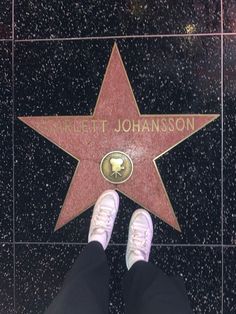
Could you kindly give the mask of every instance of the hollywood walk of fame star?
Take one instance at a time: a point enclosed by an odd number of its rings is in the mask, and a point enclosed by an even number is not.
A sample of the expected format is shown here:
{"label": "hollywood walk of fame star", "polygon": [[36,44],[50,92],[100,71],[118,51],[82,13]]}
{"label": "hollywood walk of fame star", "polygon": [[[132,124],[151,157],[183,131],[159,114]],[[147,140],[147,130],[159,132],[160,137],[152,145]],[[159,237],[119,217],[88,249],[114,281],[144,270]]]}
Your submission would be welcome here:
{"label": "hollywood walk of fame star", "polygon": [[[127,196],[179,231],[180,228],[155,162],[156,159],[218,117],[218,114],[193,114],[141,115],[139,110],[117,46],[114,44],[93,115],[89,116],[37,116],[20,117],[20,120],[58,146],[79,161],[61,211],[56,224],[55,230],[59,229],[93,205],[100,194],[107,189],[115,189]],[[101,162],[106,155],[113,151],[120,151],[129,157],[133,164],[132,175],[125,181],[119,184],[105,179],[100,170]],[[119,165],[113,157],[113,178],[120,178],[124,168],[123,161],[119,160]]]}

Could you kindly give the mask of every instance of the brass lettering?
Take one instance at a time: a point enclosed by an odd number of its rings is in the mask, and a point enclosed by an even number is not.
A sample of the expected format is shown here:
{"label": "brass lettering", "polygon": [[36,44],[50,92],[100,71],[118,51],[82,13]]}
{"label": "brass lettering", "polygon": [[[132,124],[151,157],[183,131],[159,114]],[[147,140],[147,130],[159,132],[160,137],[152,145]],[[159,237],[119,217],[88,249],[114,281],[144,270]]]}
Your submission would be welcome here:
{"label": "brass lettering", "polygon": [[101,120],[102,126],[102,131],[104,134],[105,130],[105,125],[107,122],[107,120]]}
{"label": "brass lettering", "polygon": [[143,133],[146,129],[149,133],[150,130],[149,125],[146,119],[145,119],[142,127],[142,131]]}
{"label": "brass lettering", "polygon": [[154,120],[153,118],[152,121],[152,129],[151,129],[153,133],[155,129],[156,132],[159,132],[159,119]]}
{"label": "brass lettering", "polygon": [[166,124],[167,122],[165,118],[162,118],[161,121],[161,131],[166,132],[167,130],[167,125]]}
{"label": "brass lettering", "polygon": [[81,126],[80,122],[75,120],[74,123],[74,131],[77,133],[81,132]]}
{"label": "brass lettering", "polygon": [[97,124],[97,120],[91,120],[92,126],[93,133],[94,132],[96,132]]}
{"label": "brass lettering", "polygon": [[132,129],[134,133],[136,128],[138,133],[139,131],[140,133],[140,121],[139,119],[137,123],[135,123],[135,120],[132,121],[133,128]]}
{"label": "brass lettering", "polygon": [[169,131],[172,132],[174,131],[174,118],[169,118]]}
{"label": "brass lettering", "polygon": [[66,121],[65,119],[63,128],[65,132],[70,132],[71,130],[71,126],[69,121],[67,119]]}
{"label": "brass lettering", "polygon": [[121,122],[119,118],[118,120],[118,127],[113,130],[116,132],[120,132],[121,128]]}
{"label": "brass lettering", "polygon": [[127,133],[128,132],[130,131],[131,127],[131,121],[127,119],[125,119],[122,123],[122,127],[123,131]]}
{"label": "brass lettering", "polygon": [[82,132],[87,132],[88,131],[88,127],[87,122],[89,121],[85,120],[84,120],[81,122],[82,126]]}
{"label": "brass lettering", "polygon": [[185,126],[185,124],[184,119],[181,118],[177,118],[176,123],[176,128],[177,130],[182,132],[184,130]]}
{"label": "brass lettering", "polygon": [[195,121],[193,116],[190,120],[190,118],[187,118],[187,130],[191,129],[192,130],[196,129],[194,127],[195,122],[194,124]]}
{"label": "brass lettering", "polygon": [[[185,130],[190,130],[194,131],[195,127],[195,122],[194,117],[163,117],[165,118],[143,119],[139,119],[135,120],[125,119],[124,120],[118,119],[116,126],[113,131],[118,133],[119,132],[126,132],[124,133],[133,132],[172,132],[177,131],[182,132]],[[69,120],[62,121],[60,120],[50,125],[50,129],[54,132],[61,131],[72,133],[73,132],[77,133],[98,132],[105,133],[107,126],[108,120],[94,120],[90,119],[84,120]]]}

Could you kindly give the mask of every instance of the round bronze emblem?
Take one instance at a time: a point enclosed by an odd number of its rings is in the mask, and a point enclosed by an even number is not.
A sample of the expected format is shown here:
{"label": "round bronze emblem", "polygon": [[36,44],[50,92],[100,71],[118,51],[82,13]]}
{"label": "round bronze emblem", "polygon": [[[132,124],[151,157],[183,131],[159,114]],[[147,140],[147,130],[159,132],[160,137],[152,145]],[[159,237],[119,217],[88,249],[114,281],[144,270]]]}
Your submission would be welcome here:
{"label": "round bronze emblem", "polygon": [[130,157],[126,154],[120,151],[112,151],[105,155],[102,160],[100,164],[100,169],[103,176],[106,180],[114,184],[119,184],[124,182],[128,180],[132,174],[133,170],[133,163]]}

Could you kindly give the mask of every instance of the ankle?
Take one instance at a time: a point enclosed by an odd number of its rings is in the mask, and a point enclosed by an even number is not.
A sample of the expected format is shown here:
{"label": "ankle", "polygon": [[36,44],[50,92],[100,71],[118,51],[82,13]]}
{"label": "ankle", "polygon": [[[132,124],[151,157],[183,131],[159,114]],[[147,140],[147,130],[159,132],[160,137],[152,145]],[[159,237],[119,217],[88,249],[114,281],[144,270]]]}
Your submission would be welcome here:
{"label": "ankle", "polygon": [[88,243],[95,242],[102,246],[102,247],[105,251],[106,247],[106,236],[105,231],[104,233],[98,234],[95,233],[90,236]]}
{"label": "ankle", "polygon": [[136,255],[135,253],[131,252],[129,258],[129,262],[127,266],[128,270],[135,264],[139,263],[140,262],[147,262],[149,261],[144,259],[146,258],[141,255],[142,254]]}
{"label": "ankle", "polygon": [[149,263],[149,261],[143,260],[144,259],[140,260],[142,259],[136,261],[132,264],[131,264],[129,269],[127,270],[131,270],[132,267],[132,270],[135,266],[135,268],[140,266],[140,265]]}
{"label": "ankle", "polygon": [[95,240],[92,240],[88,241],[88,244],[96,246],[103,249],[104,250],[105,250],[102,243],[99,241]]}

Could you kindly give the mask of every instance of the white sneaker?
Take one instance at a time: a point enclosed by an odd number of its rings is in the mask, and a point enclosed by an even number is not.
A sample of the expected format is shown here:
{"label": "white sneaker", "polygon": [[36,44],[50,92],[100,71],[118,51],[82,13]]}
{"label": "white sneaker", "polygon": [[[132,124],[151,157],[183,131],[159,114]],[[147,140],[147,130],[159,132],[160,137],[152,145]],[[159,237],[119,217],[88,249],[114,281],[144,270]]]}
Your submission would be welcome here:
{"label": "white sneaker", "polygon": [[118,211],[119,203],[119,197],[118,193],[114,190],[108,190],[101,194],[101,195],[98,199],[95,205],[90,225],[89,233],[88,238],[88,242],[95,241],[100,242],[105,250],[110,240],[114,224],[115,219]]}
{"label": "white sneaker", "polygon": [[148,261],[150,253],[153,234],[153,227],[152,220],[150,214],[146,210],[142,209],[137,209],[133,214],[130,221],[129,230],[128,240],[126,254],[126,263],[128,270],[130,269],[135,262],[140,261]]}

